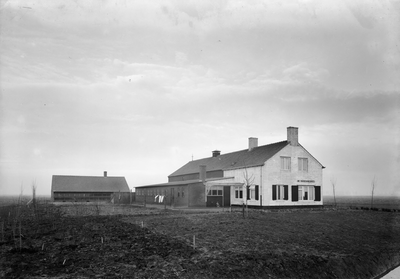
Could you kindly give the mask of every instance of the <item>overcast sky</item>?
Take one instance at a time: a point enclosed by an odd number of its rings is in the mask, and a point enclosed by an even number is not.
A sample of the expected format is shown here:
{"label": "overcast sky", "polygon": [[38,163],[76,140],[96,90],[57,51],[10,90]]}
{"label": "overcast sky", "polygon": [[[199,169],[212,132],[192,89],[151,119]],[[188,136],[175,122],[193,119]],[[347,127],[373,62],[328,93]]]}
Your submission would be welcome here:
{"label": "overcast sky", "polygon": [[400,195],[400,1],[203,1],[75,1],[8,1],[0,0],[0,194],[30,193],[32,183],[36,182],[38,195],[50,195],[52,175],[101,175],[107,169],[109,176],[125,176],[130,187],[167,182],[167,176],[189,161],[211,156],[211,151],[217,149],[224,153],[245,149],[248,145],[248,137],[257,137],[260,145],[286,140],[286,127],[291,126],[299,127],[299,142],[324,165],[324,194],[332,195],[331,178],[337,179],[336,192],[340,195],[370,195],[372,178],[377,177],[376,195]]}

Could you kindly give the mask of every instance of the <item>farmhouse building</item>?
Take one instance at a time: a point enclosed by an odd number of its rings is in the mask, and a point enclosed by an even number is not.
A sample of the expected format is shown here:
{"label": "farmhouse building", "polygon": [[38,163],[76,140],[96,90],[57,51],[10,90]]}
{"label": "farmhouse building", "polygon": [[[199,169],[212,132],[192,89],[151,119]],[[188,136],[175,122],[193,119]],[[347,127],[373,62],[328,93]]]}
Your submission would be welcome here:
{"label": "farmhouse building", "polygon": [[243,150],[224,154],[217,150],[212,151],[212,157],[191,161],[186,164],[168,176],[168,183],[136,187],[136,200],[149,203],[160,202],[159,196],[163,203],[176,206],[226,206],[246,204],[255,207],[309,206],[323,206],[322,187],[323,165],[315,158],[299,143],[298,127],[288,127],[286,140],[258,147],[258,138],[249,138],[248,148]]}
{"label": "farmhouse building", "polygon": [[130,192],[128,185],[124,177],[111,177],[107,176],[107,172],[105,171],[103,176],[80,176],[58,175],[53,175],[52,178],[51,197],[52,201],[94,201],[105,200],[110,201],[112,198],[114,193],[123,193]]}

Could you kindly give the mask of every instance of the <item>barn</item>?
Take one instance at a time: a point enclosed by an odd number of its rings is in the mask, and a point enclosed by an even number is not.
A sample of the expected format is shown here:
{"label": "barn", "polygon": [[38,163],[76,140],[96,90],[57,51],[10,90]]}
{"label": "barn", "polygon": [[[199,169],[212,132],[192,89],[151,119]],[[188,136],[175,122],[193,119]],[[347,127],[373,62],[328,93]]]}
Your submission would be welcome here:
{"label": "barn", "polygon": [[103,176],[84,176],[62,175],[52,175],[51,197],[52,201],[88,201],[111,201],[114,193],[129,193],[130,191],[129,187],[126,181],[125,177],[111,177],[107,176],[107,172],[105,171]]}
{"label": "barn", "polygon": [[213,207],[217,206],[246,205],[254,207],[284,207],[291,206],[310,207],[323,205],[322,189],[323,185],[323,172],[324,166],[299,143],[298,127],[287,127],[286,140],[265,145],[259,146],[258,139],[253,137],[249,138],[248,145],[246,149],[224,154],[217,150],[212,151],[211,157],[190,161],[169,175],[167,183],[141,186],[136,187],[136,200],[151,203],[161,202],[158,197],[163,196],[162,201],[170,205],[179,206],[204,206]]}

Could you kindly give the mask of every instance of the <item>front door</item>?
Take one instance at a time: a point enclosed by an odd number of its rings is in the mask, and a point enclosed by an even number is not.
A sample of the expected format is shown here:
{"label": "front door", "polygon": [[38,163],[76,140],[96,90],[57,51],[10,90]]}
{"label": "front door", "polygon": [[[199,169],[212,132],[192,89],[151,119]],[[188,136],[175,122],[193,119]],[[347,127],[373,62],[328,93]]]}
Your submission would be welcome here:
{"label": "front door", "polygon": [[232,204],[231,203],[230,188],[232,187],[229,186],[224,186],[223,189],[223,205],[224,207],[228,207]]}

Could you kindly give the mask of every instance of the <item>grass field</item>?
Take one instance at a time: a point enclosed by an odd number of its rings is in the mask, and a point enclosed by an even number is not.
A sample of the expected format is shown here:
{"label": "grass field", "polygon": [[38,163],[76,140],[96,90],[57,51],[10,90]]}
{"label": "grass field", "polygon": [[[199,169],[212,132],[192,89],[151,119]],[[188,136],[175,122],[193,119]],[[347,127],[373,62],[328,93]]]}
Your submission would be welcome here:
{"label": "grass field", "polygon": [[[396,196],[377,196],[372,200],[371,196],[340,196],[336,197],[337,207],[350,207],[348,206],[357,207],[371,207],[372,202],[372,207],[382,209],[382,208],[391,209],[400,209],[400,197]],[[334,205],[334,200],[333,196],[325,196],[324,199],[324,205]]]}
{"label": "grass field", "polygon": [[47,203],[37,204],[36,209],[13,205],[0,208],[0,278],[91,278],[95,277],[106,278],[374,278],[388,269],[400,263],[400,213],[351,210],[302,210],[287,212],[268,212],[252,209],[244,219],[241,212],[217,211],[203,212],[176,210],[163,210],[130,206],[115,206],[108,204],[73,204],[57,206]]}

